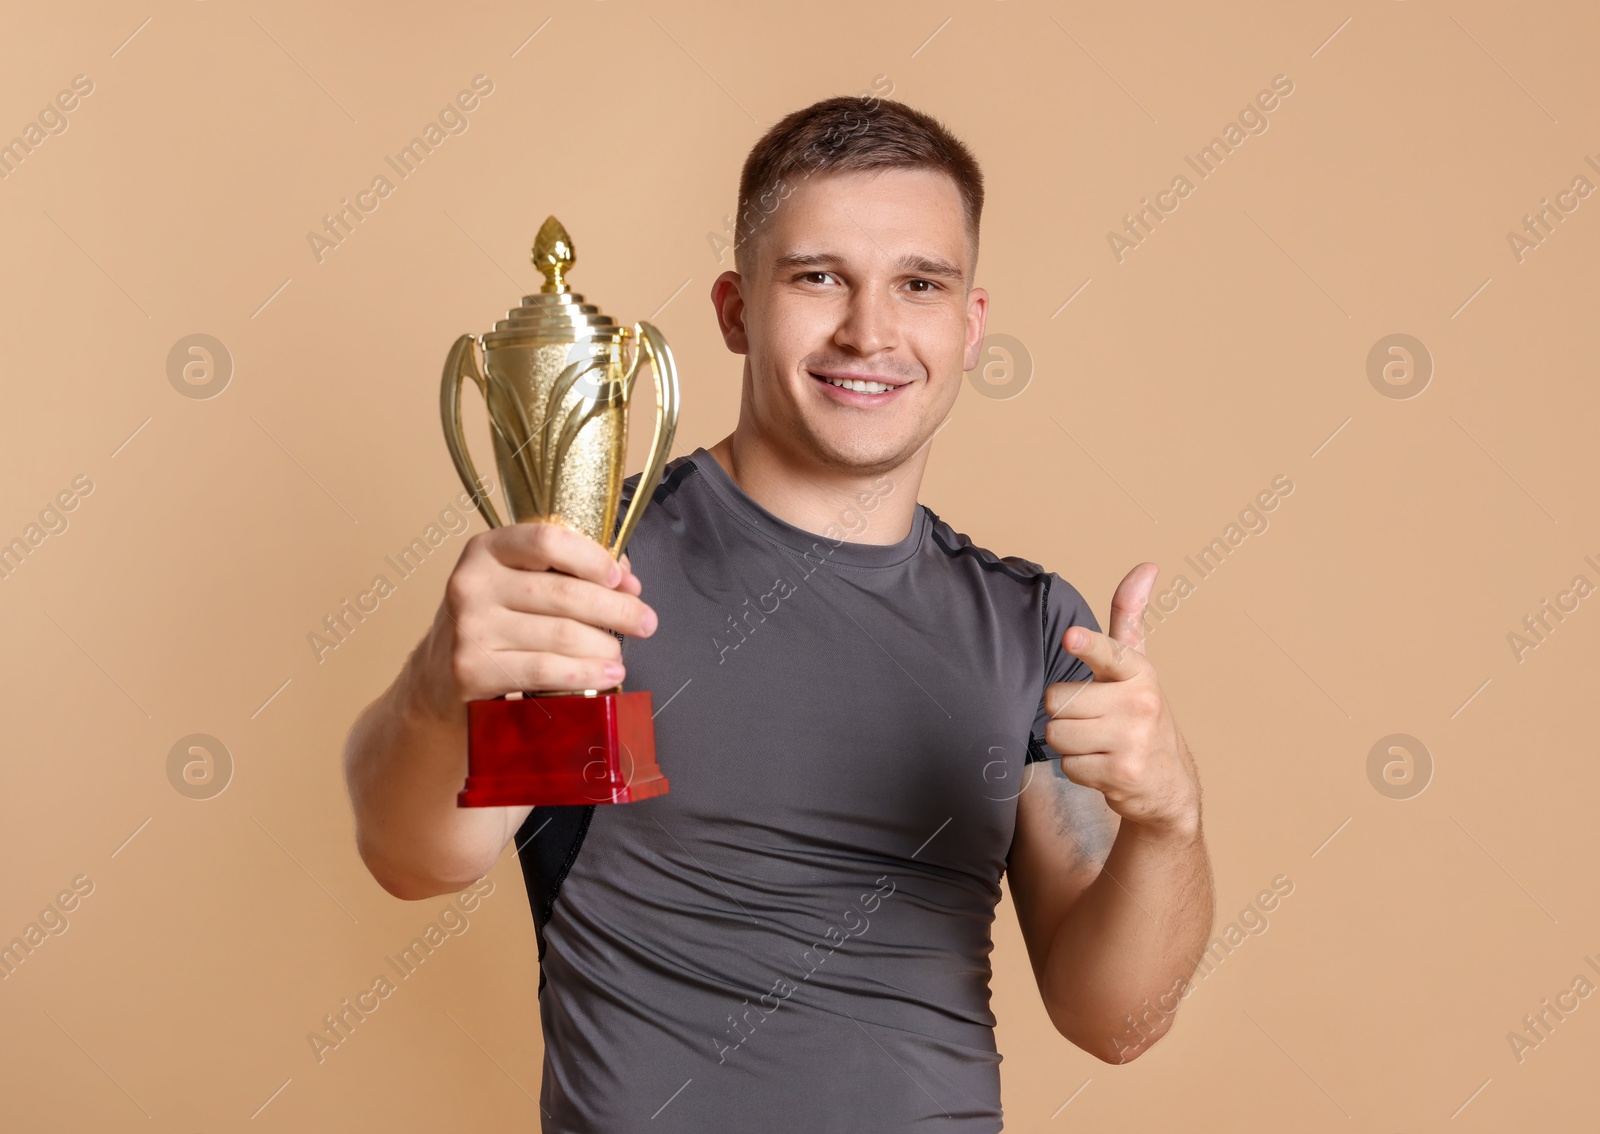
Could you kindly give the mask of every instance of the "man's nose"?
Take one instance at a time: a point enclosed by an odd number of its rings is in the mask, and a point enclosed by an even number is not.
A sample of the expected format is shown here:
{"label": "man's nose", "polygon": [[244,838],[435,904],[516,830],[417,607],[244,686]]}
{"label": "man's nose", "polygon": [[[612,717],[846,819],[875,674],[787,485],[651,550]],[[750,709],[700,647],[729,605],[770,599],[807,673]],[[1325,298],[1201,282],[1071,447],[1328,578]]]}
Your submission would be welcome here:
{"label": "man's nose", "polygon": [[874,284],[858,289],[851,297],[844,317],[835,334],[835,343],[862,355],[869,355],[898,346],[898,315],[885,286]]}

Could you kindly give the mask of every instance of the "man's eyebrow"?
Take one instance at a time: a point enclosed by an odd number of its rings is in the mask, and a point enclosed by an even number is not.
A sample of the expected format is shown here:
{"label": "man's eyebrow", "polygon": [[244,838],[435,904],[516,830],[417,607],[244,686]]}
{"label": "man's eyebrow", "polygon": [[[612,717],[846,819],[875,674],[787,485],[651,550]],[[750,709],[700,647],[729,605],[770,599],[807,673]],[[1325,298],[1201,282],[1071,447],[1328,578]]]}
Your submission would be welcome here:
{"label": "man's eyebrow", "polygon": [[[965,275],[960,267],[945,258],[915,254],[908,254],[899,258],[895,266],[901,270],[919,275],[940,277],[958,282],[964,281]],[[779,271],[798,268],[818,268],[835,267],[844,262],[844,258],[834,253],[810,253],[798,252],[777,256],[774,262],[774,268]]]}
{"label": "man's eyebrow", "polygon": [[960,267],[940,257],[930,257],[913,254],[901,257],[898,266],[904,270],[911,271],[924,276],[939,276],[959,282],[965,279],[964,273]]}
{"label": "man's eyebrow", "polygon": [[797,268],[808,268],[834,266],[839,263],[839,258],[830,254],[814,253],[789,253],[777,257],[774,262],[774,267],[779,270]]}

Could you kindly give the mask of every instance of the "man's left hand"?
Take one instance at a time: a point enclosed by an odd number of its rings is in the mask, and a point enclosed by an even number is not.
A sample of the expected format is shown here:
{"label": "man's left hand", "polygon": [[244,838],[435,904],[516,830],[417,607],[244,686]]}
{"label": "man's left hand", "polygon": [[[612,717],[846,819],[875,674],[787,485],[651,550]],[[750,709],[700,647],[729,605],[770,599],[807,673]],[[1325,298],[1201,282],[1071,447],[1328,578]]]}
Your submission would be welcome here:
{"label": "man's left hand", "polygon": [[1200,790],[1194,762],[1177,728],[1152,663],[1144,654],[1142,618],[1160,568],[1145,562],[1131,570],[1117,588],[1112,601],[1108,635],[1080,626],[1070,627],[1063,636],[1063,647],[1086,663],[1095,676],[1092,682],[1064,682],[1047,687],[1044,704],[1052,719],[1046,729],[1046,741],[1062,756],[1061,769],[1073,782],[1101,791],[1109,807],[1126,821],[1159,836],[1194,837],[1200,827]]}

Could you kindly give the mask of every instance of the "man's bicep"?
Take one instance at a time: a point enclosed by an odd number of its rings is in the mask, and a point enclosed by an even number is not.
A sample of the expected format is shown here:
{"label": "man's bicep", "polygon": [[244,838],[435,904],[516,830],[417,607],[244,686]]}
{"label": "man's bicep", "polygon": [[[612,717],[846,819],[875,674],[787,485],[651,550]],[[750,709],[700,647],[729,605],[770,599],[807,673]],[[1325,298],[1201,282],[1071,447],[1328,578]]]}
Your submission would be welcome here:
{"label": "man's bicep", "polygon": [[1061,639],[1069,627],[1080,624],[1098,631],[1098,621],[1079,591],[1053,573],[1046,580],[1042,626],[1043,679],[1031,732],[1008,867],[1012,893],[1028,948],[1036,964],[1043,959],[1042,950],[1069,909],[1099,875],[1121,823],[1099,791],[1073,783],[1062,770],[1060,755],[1044,740],[1050,716],[1045,704],[1045,690],[1052,684],[1093,680],[1088,664],[1066,652]]}
{"label": "man's bicep", "polygon": [[1021,928],[1036,967],[1044,958],[1044,951],[1068,911],[1099,876],[1120,828],[1120,818],[1110,809],[1100,791],[1074,783],[1063,773],[1059,756],[1039,741],[1031,749],[1048,755],[1027,765],[1024,791],[1020,794],[1012,845],[1008,860],[1008,874]]}

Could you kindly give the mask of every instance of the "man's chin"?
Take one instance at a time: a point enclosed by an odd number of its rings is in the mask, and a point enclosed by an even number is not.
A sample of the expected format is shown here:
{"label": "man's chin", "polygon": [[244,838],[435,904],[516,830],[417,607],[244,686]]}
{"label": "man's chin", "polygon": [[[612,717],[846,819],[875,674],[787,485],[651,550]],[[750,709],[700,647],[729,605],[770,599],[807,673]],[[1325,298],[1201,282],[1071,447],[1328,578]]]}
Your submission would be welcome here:
{"label": "man's chin", "polygon": [[874,476],[894,471],[911,459],[925,442],[925,438],[854,432],[849,434],[811,433],[808,447],[819,464],[838,472],[864,476]]}

